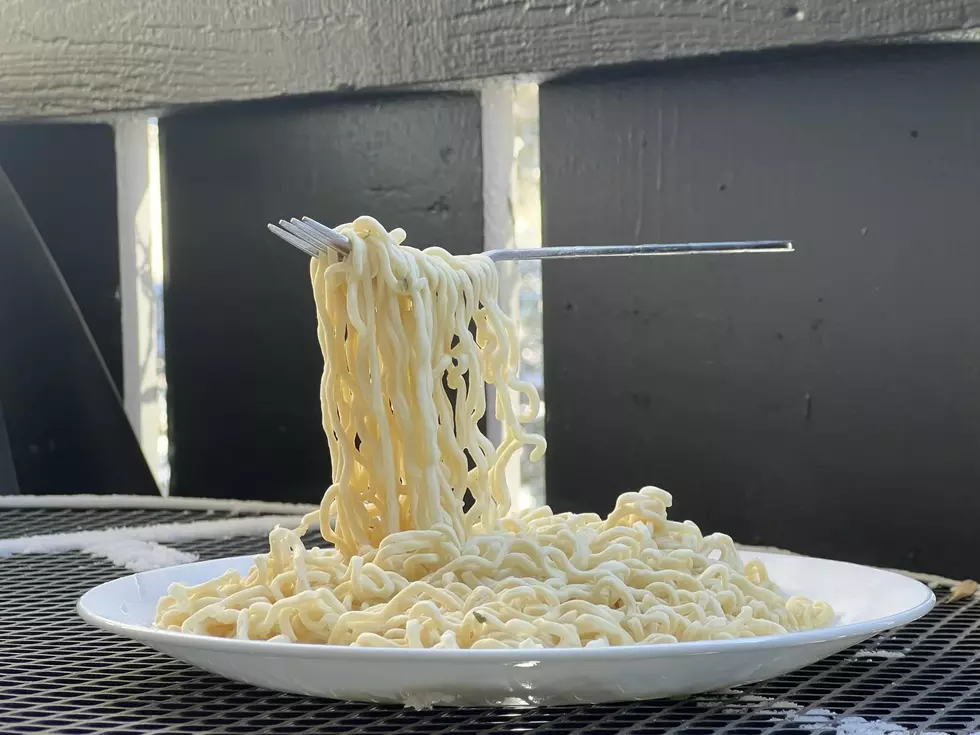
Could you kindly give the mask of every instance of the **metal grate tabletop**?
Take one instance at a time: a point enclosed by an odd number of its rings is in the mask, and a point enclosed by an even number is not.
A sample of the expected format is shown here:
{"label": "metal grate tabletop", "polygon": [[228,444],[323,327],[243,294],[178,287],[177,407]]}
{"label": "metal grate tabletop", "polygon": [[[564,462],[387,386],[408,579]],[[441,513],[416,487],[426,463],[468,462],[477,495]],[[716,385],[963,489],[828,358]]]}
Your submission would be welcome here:
{"label": "metal grate tabletop", "polygon": [[73,508],[28,507],[24,508],[0,508],[0,539],[42,534],[101,530],[119,527],[168,523],[186,523],[204,520],[218,520],[245,517],[259,513],[222,510],[163,509],[91,508]]}
{"label": "metal grate tabletop", "polygon": [[[529,709],[435,709],[425,711],[326,701],[269,692],[217,678],[134,643],[93,629],[77,618],[73,605],[80,594],[97,584],[128,573],[104,560],[74,552],[0,558],[0,733],[117,733],[296,733],[378,735],[390,733],[573,733],[653,735],[661,733],[762,735],[770,733],[820,733],[968,732],[980,730],[980,605],[975,601],[941,604],[925,618],[795,673],[739,691],[701,696],[679,701],[655,701],[616,705]],[[196,519],[180,511],[91,510],[74,517],[79,530]],[[64,510],[0,509],[0,538],[29,533],[64,531]],[[209,558],[264,551],[267,541],[259,536],[172,544]]]}

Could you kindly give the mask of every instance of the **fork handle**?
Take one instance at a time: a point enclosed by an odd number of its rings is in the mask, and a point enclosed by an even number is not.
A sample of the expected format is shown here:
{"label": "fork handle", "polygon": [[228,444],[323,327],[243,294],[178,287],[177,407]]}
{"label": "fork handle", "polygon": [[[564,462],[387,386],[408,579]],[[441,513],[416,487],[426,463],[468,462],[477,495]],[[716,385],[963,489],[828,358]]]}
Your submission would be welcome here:
{"label": "fork handle", "polygon": [[782,252],[794,252],[793,244],[789,241],[742,241],[720,242],[629,245],[625,246],[572,246],[490,250],[483,253],[494,261],[518,261],[557,258],[614,257],[671,254]]}

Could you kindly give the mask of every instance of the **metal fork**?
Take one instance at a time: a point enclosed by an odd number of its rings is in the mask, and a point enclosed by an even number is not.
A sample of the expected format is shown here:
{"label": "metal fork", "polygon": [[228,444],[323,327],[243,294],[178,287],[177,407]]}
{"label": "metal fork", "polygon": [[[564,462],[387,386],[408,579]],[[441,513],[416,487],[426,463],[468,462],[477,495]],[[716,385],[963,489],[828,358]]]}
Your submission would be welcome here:
{"label": "metal fork", "polygon": [[[731,253],[764,252],[793,252],[793,245],[791,241],[766,240],[760,241],[706,242],[696,243],[649,244],[618,246],[572,246],[490,250],[482,253],[494,261],[513,261],[552,258],[564,258],[629,256],[664,254]],[[350,253],[350,241],[344,235],[309,217],[300,219],[280,220],[279,225],[269,224],[268,230],[311,257],[328,253],[331,248],[343,255]]]}

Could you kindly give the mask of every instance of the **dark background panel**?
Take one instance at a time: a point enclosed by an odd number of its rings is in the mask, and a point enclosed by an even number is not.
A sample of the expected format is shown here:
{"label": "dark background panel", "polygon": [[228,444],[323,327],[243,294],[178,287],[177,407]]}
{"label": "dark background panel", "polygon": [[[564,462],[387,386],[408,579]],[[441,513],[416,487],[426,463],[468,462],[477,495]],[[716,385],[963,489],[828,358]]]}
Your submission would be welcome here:
{"label": "dark background panel", "polygon": [[19,493],[19,487],[8,433],[3,415],[2,403],[0,403],[0,495],[13,495]]}
{"label": "dark background panel", "polygon": [[471,95],[422,95],[376,99],[321,99],[288,104],[240,106],[178,115],[161,121],[166,256],[165,319],[173,494],[303,501],[317,501],[330,478],[328,448],[320,426],[319,382],[322,369],[307,258],[267,232],[266,223],[305,214],[335,225],[368,213],[390,228],[403,227],[413,245],[438,244],[458,254],[482,250],[482,184],[479,100]]}
{"label": "dark background panel", "polygon": [[650,76],[569,80],[540,88],[545,244],[612,244],[700,239],[794,238],[798,251],[790,255],[713,256],[547,263],[544,270],[549,502],[558,509],[608,511],[618,493],[652,483],[676,493],[675,514],[748,543],[773,544],[812,554],[974,577],[980,541],[971,530],[980,513],[980,242],[976,222],[980,185],[980,52],[972,48],[937,47],[662,67]]}
{"label": "dark background panel", "polygon": [[[27,494],[155,494],[159,493],[128,420],[118,392],[69,288],[10,182],[0,168],[0,231],[4,234],[0,250],[0,400],[7,437],[0,431],[0,444],[9,440],[10,455],[0,446],[0,482],[7,488]],[[11,462],[17,479],[10,486]]]}
{"label": "dark background panel", "polygon": [[119,258],[114,135],[110,124],[0,124],[0,162],[53,256],[94,338],[118,390],[122,390],[121,310],[119,296]]}

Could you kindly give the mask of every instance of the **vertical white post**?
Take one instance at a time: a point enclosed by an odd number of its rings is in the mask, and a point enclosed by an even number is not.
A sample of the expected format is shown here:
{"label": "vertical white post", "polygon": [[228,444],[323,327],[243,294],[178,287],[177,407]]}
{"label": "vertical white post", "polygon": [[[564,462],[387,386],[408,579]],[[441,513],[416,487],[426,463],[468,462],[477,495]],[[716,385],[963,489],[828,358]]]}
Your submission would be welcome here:
{"label": "vertical white post", "polygon": [[[538,160],[538,110],[537,85],[506,83],[486,85],[481,93],[482,107],[483,198],[484,204],[484,249],[537,247],[541,245],[540,214],[540,172]],[[538,383],[543,393],[541,347],[540,264],[534,260],[518,264],[500,263],[500,302],[517,324],[520,333],[521,375]],[[545,502],[543,466],[534,466],[524,456],[512,458],[505,472],[512,502],[516,508],[525,509]],[[488,436],[496,443],[501,439],[501,428],[494,415],[487,415]],[[530,428],[543,435],[543,413]],[[496,397],[491,387],[488,392],[488,405],[492,407]]]}
{"label": "vertical white post", "polygon": [[120,277],[123,359],[123,398],[125,409],[148,463],[164,495],[169,474],[166,460],[166,426],[162,391],[163,387],[161,356],[159,352],[162,322],[159,306],[159,292],[162,282],[162,261],[160,187],[155,122],[139,114],[115,121]]}
{"label": "vertical white post", "polygon": [[[484,250],[490,250],[513,247],[513,221],[510,209],[510,191],[514,129],[513,118],[513,85],[505,83],[495,84],[491,83],[484,86],[481,92],[482,117],[481,122],[483,183]],[[488,386],[487,436],[497,445],[502,439],[502,428],[493,411],[495,392],[494,386]],[[499,300],[508,309],[512,280],[501,270]]]}

